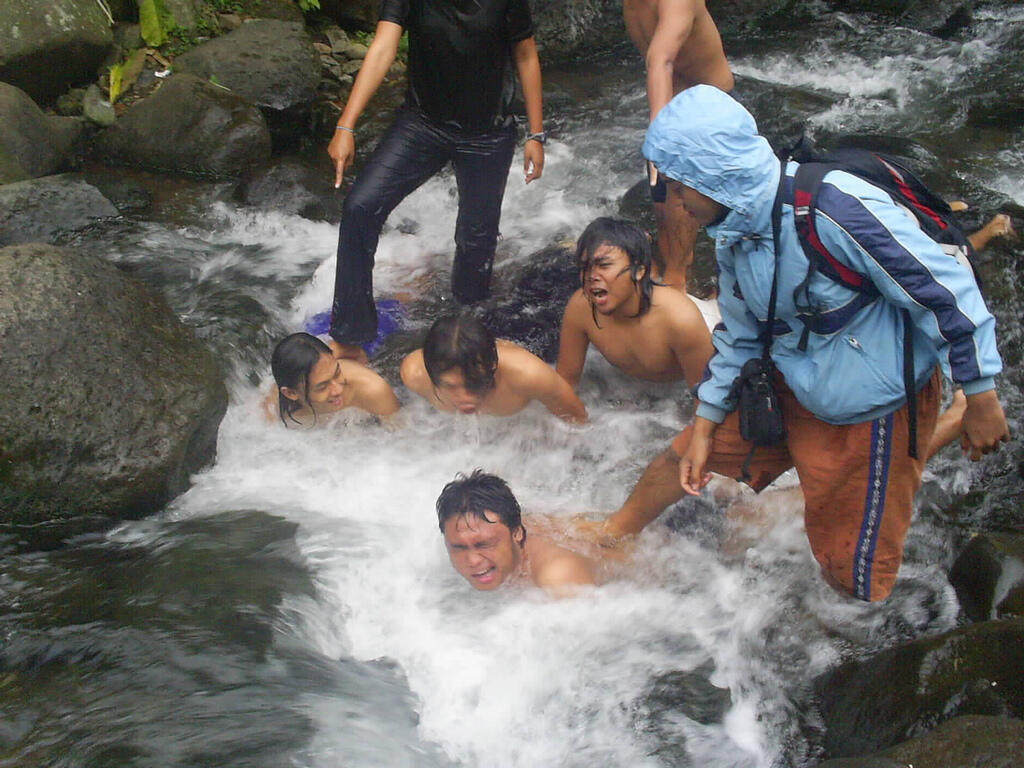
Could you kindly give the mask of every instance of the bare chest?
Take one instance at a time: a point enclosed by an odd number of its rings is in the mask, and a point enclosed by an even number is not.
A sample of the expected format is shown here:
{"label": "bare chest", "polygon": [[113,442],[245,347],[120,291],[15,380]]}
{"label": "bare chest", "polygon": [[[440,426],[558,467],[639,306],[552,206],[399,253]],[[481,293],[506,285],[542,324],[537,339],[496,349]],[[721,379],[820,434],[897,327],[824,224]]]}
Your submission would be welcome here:
{"label": "bare chest", "polygon": [[628,334],[618,333],[613,329],[603,329],[591,334],[591,341],[594,346],[610,363],[630,376],[652,381],[672,381],[684,378],[684,373],[673,351],[662,334],[654,333],[641,329]]}

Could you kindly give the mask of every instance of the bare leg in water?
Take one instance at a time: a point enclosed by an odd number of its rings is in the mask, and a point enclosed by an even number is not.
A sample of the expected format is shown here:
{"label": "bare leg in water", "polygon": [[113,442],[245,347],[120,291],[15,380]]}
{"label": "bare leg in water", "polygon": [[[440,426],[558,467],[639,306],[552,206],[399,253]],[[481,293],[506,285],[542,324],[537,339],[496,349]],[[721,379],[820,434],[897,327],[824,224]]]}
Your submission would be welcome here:
{"label": "bare leg in water", "polygon": [[679,185],[668,185],[665,203],[654,203],[655,218],[657,223],[657,249],[658,257],[655,261],[655,279],[684,293],[687,287],[687,272],[693,260],[698,227],[695,220],[683,208],[679,191]]}

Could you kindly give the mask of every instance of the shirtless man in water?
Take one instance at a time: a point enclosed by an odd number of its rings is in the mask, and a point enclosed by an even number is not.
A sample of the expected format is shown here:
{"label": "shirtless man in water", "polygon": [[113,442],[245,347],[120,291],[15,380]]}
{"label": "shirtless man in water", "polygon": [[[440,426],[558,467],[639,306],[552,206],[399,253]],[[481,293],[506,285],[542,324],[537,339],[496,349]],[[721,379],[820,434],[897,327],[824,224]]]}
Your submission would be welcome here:
{"label": "shirtless man in water", "polygon": [[279,419],[287,427],[309,427],[329,421],[331,415],[350,408],[381,417],[389,417],[399,410],[400,404],[388,382],[369,367],[342,357],[333,340],[329,346],[309,333],[293,333],[279,342],[272,353],[271,366],[276,386],[265,402],[266,415],[272,420]]}
{"label": "shirtless man in water", "polygon": [[[719,32],[703,0],[623,0],[623,14],[628,35],[646,60],[649,119],[653,118],[681,90],[697,84],[709,84],[729,93],[734,86],[734,79],[725,56]],[[677,194],[667,191],[664,183],[649,166],[652,199],[658,228],[658,249],[661,271],[660,278],[665,283],[685,292],[687,270],[692,261],[697,228],[691,217],[686,216]]]}
{"label": "shirtless man in water", "polygon": [[576,257],[580,272],[581,287],[569,299],[563,317],[556,371],[575,389],[583,370],[587,348],[592,343],[610,363],[630,376],[651,381],[686,381],[691,389],[698,383],[713,351],[709,329],[699,309],[686,294],[652,283],[650,244],[647,235],[638,227],[626,221],[603,217],[591,222],[579,239]]}
{"label": "shirtless man in water", "polygon": [[478,413],[509,417],[522,410],[533,400],[540,401],[551,413],[568,422],[581,424],[587,420],[586,409],[569,385],[545,362],[522,347],[507,340],[495,340],[490,331],[475,316],[465,314],[439,318],[428,332],[423,348],[405,356],[400,369],[401,379],[408,389],[428,400],[437,410],[470,414]]}
{"label": "shirtless man in water", "polygon": [[527,532],[522,520],[520,507],[505,480],[477,469],[469,476],[459,475],[444,488],[436,503],[439,527],[443,535],[450,560],[456,571],[477,590],[488,591],[525,579],[557,596],[571,595],[576,587],[597,584],[597,564],[588,558],[559,546],[546,537]]}

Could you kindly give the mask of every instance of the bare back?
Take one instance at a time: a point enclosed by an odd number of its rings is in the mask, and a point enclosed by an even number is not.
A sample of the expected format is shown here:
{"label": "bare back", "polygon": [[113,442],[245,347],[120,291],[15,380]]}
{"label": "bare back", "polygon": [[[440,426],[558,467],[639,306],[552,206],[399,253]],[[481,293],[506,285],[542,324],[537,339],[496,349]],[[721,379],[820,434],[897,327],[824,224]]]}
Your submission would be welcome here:
{"label": "bare back", "polygon": [[642,54],[646,55],[660,24],[665,24],[662,14],[677,14],[688,17],[692,15],[692,28],[676,55],[673,70],[673,94],[696,84],[706,84],[713,85],[725,91],[730,91],[735,83],[726,58],[719,32],[703,0],[624,0],[623,5],[624,20],[628,35]]}
{"label": "bare back", "polygon": [[[560,418],[575,423],[586,421],[586,410],[573,391],[548,364],[524,348],[510,341],[498,339],[496,343],[498,359],[494,388],[481,396],[477,412],[497,416],[510,416],[522,411],[532,400],[538,400],[550,411]],[[457,409],[440,394],[431,381],[425,367],[422,350],[416,350],[405,358],[401,367],[401,378],[407,387],[426,399],[438,410],[451,412]]]}

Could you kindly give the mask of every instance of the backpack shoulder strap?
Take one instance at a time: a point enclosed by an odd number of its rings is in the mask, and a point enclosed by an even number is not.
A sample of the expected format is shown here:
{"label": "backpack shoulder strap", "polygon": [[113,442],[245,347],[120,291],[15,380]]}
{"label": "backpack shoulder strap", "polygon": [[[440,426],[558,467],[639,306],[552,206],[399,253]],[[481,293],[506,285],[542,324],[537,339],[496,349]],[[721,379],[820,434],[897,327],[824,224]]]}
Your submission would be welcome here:
{"label": "backpack shoulder strap", "polygon": [[815,226],[815,217],[821,185],[826,174],[833,170],[843,170],[841,165],[824,162],[801,163],[795,174],[793,184],[793,204],[795,224],[799,241],[810,264],[809,274],[798,290],[805,290],[814,272],[819,271],[828,278],[858,292],[873,294],[877,292],[865,276],[851,269],[833,256],[821,241]]}

